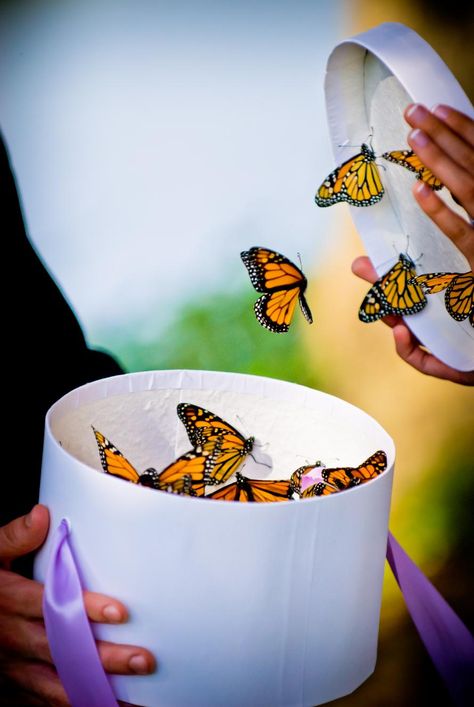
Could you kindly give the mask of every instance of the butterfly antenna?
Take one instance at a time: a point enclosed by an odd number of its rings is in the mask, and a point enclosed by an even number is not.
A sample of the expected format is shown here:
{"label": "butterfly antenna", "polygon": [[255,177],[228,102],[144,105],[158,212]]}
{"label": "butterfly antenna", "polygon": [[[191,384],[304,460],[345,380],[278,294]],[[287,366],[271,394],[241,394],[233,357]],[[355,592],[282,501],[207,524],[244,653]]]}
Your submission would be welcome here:
{"label": "butterfly antenna", "polygon": [[301,255],[298,251],[297,254],[297,255],[300,266],[300,269],[303,270],[302,260]]}
{"label": "butterfly antenna", "polygon": [[258,461],[253,455],[252,453],[249,453],[249,456],[254,460],[256,464],[265,466],[268,468],[272,468],[272,465],[267,463]]}

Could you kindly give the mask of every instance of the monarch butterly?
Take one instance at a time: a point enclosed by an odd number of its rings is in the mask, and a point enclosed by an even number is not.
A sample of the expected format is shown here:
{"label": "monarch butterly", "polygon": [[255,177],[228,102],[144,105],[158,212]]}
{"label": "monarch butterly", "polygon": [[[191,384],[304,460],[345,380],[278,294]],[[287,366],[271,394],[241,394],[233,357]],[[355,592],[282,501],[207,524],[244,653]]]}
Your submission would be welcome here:
{"label": "monarch butterly", "polygon": [[445,296],[445,305],[447,310],[451,317],[458,321],[462,321],[468,317],[472,326],[474,326],[474,276],[472,272],[464,273],[436,273],[422,274],[414,278],[416,283],[421,286],[426,294],[431,294],[439,292],[446,289]]}
{"label": "monarch butterly", "polygon": [[297,300],[299,303],[303,314],[308,322],[312,323],[312,315],[304,295],[307,285],[307,281],[301,270],[283,255],[269,249],[260,247],[253,247],[249,250],[241,252],[241,257],[249,273],[252,284],[257,292],[263,293],[253,306],[257,319],[261,325],[273,332],[278,333],[287,332],[291,323]]}
{"label": "monarch butterly", "polygon": [[414,282],[416,271],[415,263],[406,255],[401,253],[397,262],[391,269],[375,282],[366,295],[359,310],[359,319],[366,323],[374,321],[391,314],[400,315],[411,315],[420,311],[426,306],[427,301],[421,286]]}
{"label": "monarch butterly", "polygon": [[267,480],[250,479],[237,472],[235,482],[213,492],[207,495],[206,498],[212,498],[216,500],[249,502],[274,502],[291,500],[296,490],[294,479],[282,480],[265,479]]}
{"label": "monarch butterly", "polygon": [[381,199],[384,193],[384,189],[380,177],[378,168],[375,162],[375,152],[366,144],[362,144],[360,153],[355,155],[331,172],[321,185],[315,196],[315,203],[321,207],[329,206],[338,202],[345,201],[352,205],[361,207],[373,205]]}
{"label": "monarch butterly", "polygon": [[443,185],[434,175],[429,168],[426,167],[412,150],[399,150],[397,151],[386,152],[382,154],[383,158],[389,161],[404,167],[416,174],[416,178],[424,182],[434,190],[442,189]]}
{"label": "monarch butterly", "polygon": [[321,473],[323,481],[306,488],[301,494],[302,499],[314,496],[327,495],[356,486],[378,476],[381,472],[385,470],[387,465],[387,458],[384,450],[378,450],[362,463],[358,467],[324,468]]}
{"label": "monarch butterly", "polygon": [[253,448],[254,437],[246,438],[231,425],[213,413],[193,404],[180,403],[177,407],[178,416],[183,423],[191,443],[193,447],[198,448],[207,442],[218,444],[218,448],[212,459],[212,467],[209,472],[208,484],[223,484],[238,468]]}
{"label": "monarch butterly", "polygon": [[321,475],[324,481],[340,489],[346,488],[372,479],[386,469],[387,463],[387,458],[384,451],[378,450],[361,464],[358,467],[326,468],[322,470]]}
{"label": "monarch butterly", "polygon": [[181,456],[160,472],[153,468],[146,469],[141,475],[134,467],[112,443],[104,435],[94,428],[93,429],[99,449],[99,453],[102,465],[105,472],[119,477],[131,482],[160,490],[171,491],[175,493],[184,493],[203,496],[208,475],[213,463],[215,444],[209,445],[199,453],[192,451]]}

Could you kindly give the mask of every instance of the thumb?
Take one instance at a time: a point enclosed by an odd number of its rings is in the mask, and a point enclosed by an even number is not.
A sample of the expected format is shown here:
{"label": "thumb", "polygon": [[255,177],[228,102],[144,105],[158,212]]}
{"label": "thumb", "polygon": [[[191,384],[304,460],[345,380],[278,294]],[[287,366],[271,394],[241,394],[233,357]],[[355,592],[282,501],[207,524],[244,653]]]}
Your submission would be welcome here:
{"label": "thumb", "polygon": [[27,554],[40,547],[43,543],[46,537],[49,526],[49,516],[48,509],[42,505],[35,505],[28,515],[17,518],[6,525],[0,528],[0,561],[7,561],[12,560]]}

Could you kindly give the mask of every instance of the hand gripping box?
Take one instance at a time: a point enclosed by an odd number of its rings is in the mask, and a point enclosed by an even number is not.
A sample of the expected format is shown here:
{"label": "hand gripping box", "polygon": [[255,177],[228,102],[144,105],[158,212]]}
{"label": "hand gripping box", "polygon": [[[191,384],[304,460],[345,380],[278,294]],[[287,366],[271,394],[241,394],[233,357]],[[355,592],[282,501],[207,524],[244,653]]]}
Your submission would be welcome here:
{"label": "hand gripping box", "polygon": [[[47,414],[40,499],[50,510],[52,531],[65,519],[69,522],[71,547],[85,588],[118,598],[130,608],[130,621],[123,626],[93,625],[96,638],[148,647],[157,657],[159,670],[152,676],[114,676],[110,679],[117,698],[152,707],[311,707],[348,694],[374,671],[395,449],[391,439],[378,423],[362,411],[338,398],[295,384],[250,375],[180,370],[130,374],[95,382],[74,390],[54,404]],[[253,478],[288,478],[297,467],[321,459],[326,465],[356,465],[381,448],[388,456],[388,470],[367,484],[330,496],[274,503],[237,503],[179,496],[132,484],[102,472],[92,425],[105,434],[140,472],[151,465],[159,470],[191,447],[175,409],[179,402],[196,403],[224,418],[247,436],[255,436],[254,459],[248,457],[242,472]],[[51,534],[36,560],[35,577],[43,582],[51,549]]]}

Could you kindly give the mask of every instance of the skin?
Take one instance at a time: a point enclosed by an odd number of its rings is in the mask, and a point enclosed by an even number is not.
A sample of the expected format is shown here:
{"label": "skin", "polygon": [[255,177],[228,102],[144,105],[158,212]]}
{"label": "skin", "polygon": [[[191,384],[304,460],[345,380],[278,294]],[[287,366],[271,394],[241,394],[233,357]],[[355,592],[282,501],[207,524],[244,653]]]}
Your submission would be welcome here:
{"label": "skin", "polygon": [[[408,143],[422,161],[442,182],[458,200],[469,217],[464,218],[453,211],[438,195],[422,182],[416,182],[413,188],[413,194],[420,207],[465,256],[472,271],[474,264],[474,120],[450,107],[442,105],[437,106],[431,111],[419,104],[410,104],[405,111],[405,119],[412,129],[408,136]],[[426,350],[399,317],[389,316],[382,320],[392,329],[397,353],[402,359],[422,373],[464,385],[474,385],[474,371],[460,372],[444,364]],[[362,255],[351,264],[353,273],[372,284],[378,277],[369,259]]]}
{"label": "skin", "polygon": [[[43,585],[10,571],[12,560],[36,550],[44,543],[49,527],[49,513],[44,505],[36,505],[28,515],[16,519],[7,525],[0,528],[0,695],[3,685],[14,686],[18,700],[17,704],[44,707],[65,707],[70,704],[53,666],[45,631],[42,612]],[[153,672],[156,667],[154,656],[145,648],[97,641],[98,651],[105,670],[110,673],[129,675],[141,675]],[[125,622],[128,617],[127,609],[118,601],[101,594],[84,591],[84,603],[89,619],[94,622],[116,624]],[[7,705],[15,705],[10,697]],[[0,697],[0,704],[5,704]]]}

